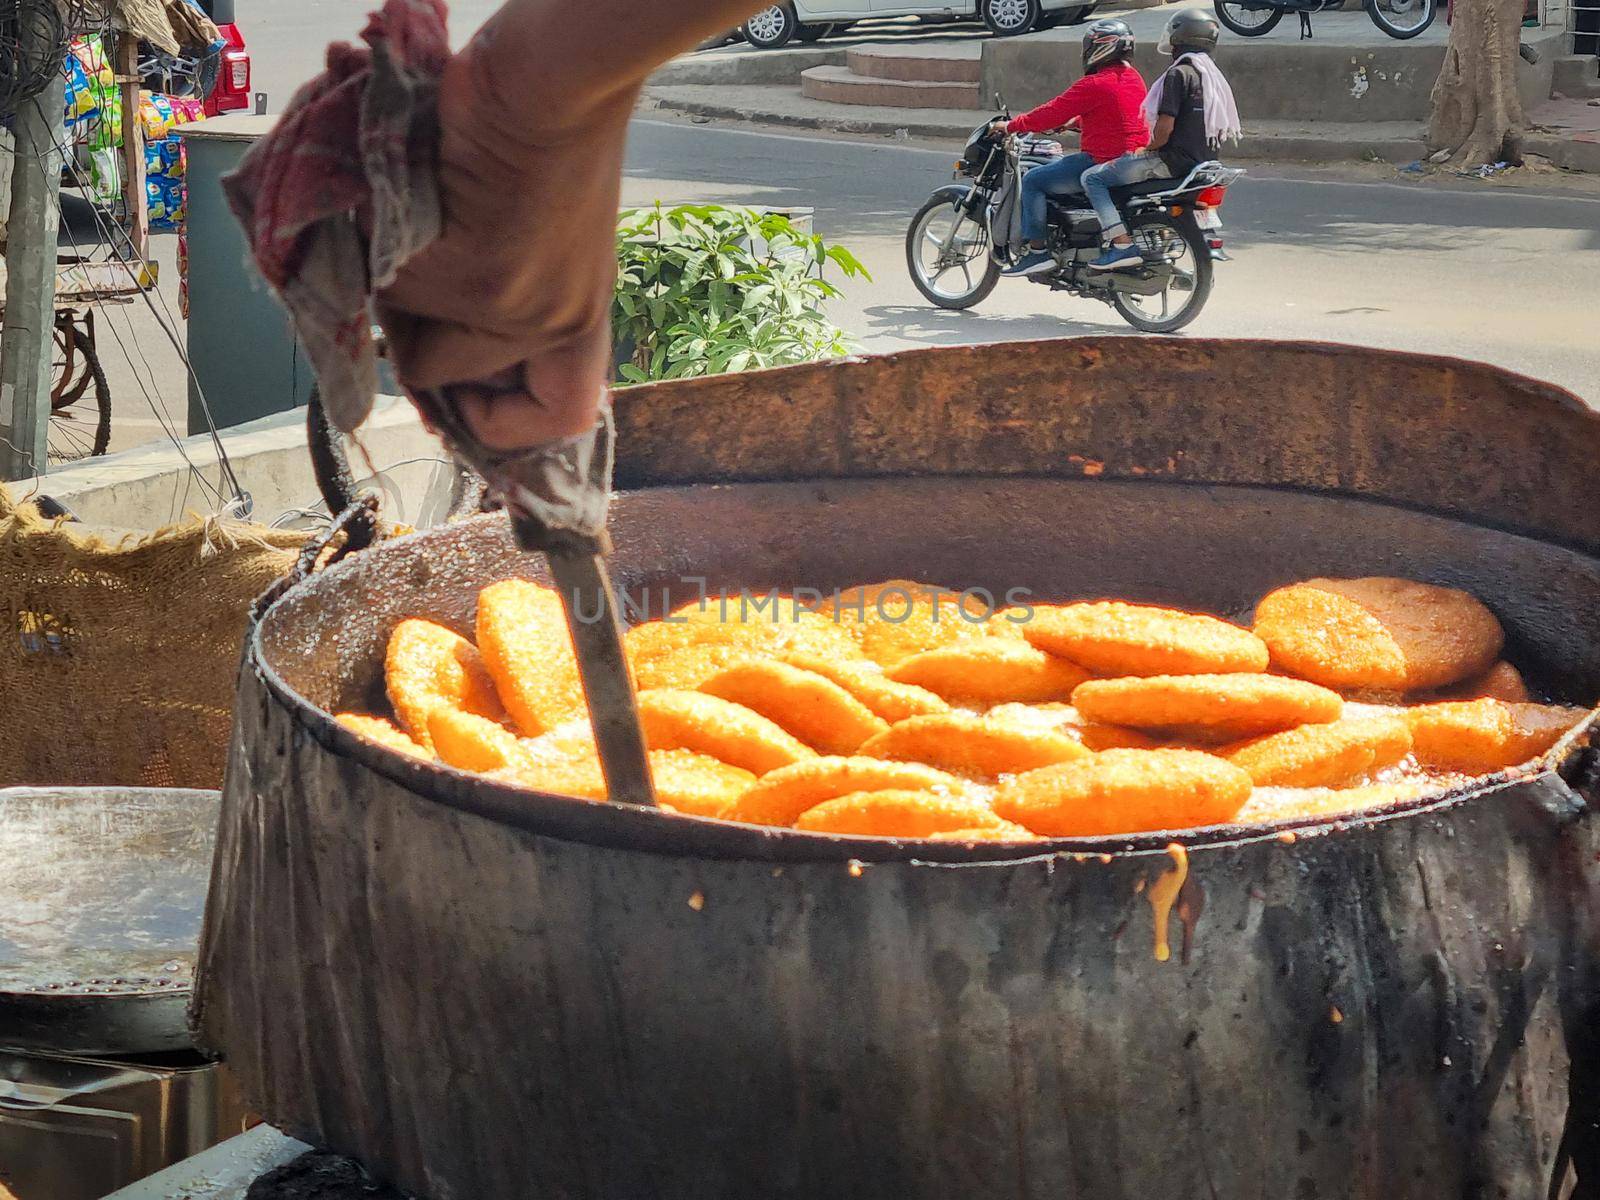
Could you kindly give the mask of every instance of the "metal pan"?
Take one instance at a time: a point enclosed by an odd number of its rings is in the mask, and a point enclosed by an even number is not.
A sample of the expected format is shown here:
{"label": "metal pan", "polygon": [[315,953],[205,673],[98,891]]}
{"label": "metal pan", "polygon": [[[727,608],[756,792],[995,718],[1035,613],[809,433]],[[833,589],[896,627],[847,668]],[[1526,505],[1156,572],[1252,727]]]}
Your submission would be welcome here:
{"label": "metal pan", "polygon": [[0,790],[0,1048],[57,1053],[111,1055],[156,1053],[190,1048],[186,1016],[219,808],[219,793],[203,789],[89,788],[16,788]]}

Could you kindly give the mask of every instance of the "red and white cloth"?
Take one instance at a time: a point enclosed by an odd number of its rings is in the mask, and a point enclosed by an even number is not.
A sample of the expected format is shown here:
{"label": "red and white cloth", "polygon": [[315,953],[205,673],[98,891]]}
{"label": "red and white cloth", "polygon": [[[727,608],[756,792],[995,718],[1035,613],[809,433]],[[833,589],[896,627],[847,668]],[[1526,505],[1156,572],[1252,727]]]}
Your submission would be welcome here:
{"label": "red and white cloth", "polygon": [[450,53],[443,0],[388,0],[363,31],[364,47],[340,43],[329,47],[326,70],[296,93],[272,132],[255,144],[223,185],[229,204],[244,227],[255,263],[286,307],[318,379],[322,402],[333,425],[348,433],[369,413],[377,387],[376,353],[372,332],[372,296],[392,281],[403,264],[440,235],[441,213],[438,174],[438,82]]}

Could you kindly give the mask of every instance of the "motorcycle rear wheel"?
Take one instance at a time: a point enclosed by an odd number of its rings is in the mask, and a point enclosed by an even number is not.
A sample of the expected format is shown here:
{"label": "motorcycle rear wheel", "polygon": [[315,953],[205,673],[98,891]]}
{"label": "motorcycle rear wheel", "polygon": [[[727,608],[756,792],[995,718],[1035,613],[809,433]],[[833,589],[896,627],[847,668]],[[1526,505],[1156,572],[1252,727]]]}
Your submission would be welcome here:
{"label": "motorcycle rear wheel", "polygon": [[[1129,233],[1148,258],[1154,250],[1164,250],[1171,259],[1174,271],[1188,278],[1190,286],[1181,290],[1170,285],[1159,294],[1160,312],[1155,314],[1142,305],[1158,299],[1117,291],[1112,292],[1112,306],[1134,328],[1146,333],[1172,333],[1186,326],[1199,316],[1207,301],[1213,285],[1213,263],[1209,250],[1192,222],[1178,220],[1164,213],[1154,212],[1131,218],[1128,222]],[[1175,291],[1186,299],[1180,308],[1173,310],[1168,300]]]}
{"label": "motorcycle rear wheel", "polygon": [[[1000,277],[1000,267],[991,256],[989,234],[982,222],[966,213],[959,200],[948,193],[934,193],[912,218],[906,238],[907,266],[915,287],[928,301],[946,310],[965,310],[978,304],[992,292]],[[959,239],[954,251],[950,245]]]}
{"label": "motorcycle rear wheel", "polygon": [[1253,37],[1264,36],[1277,26],[1284,16],[1285,10],[1281,8],[1264,9],[1226,0],[1217,0],[1215,7],[1216,15],[1223,25],[1236,34],[1243,37]]}
{"label": "motorcycle rear wheel", "polygon": [[1430,27],[1437,12],[1436,0],[1412,0],[1406,4],[1403,21],[1395,19],[1399,14],[1384,11],[1386,2],[1396,9],[1400,7],[1392,0],[1367,0],[1366,7],[1369,16],[1375,25],[1392,38],[1406,40],[1416,37]]}

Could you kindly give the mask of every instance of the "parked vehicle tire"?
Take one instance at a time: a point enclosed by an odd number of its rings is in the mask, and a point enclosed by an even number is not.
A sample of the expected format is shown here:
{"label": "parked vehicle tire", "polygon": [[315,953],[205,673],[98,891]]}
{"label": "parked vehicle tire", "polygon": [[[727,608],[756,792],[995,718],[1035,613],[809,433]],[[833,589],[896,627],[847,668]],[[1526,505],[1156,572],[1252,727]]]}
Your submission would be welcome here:
{"label": "parked vehicle tire", "polygon": [[1374,24],[1391,37],[1402,40],[1409,40],[1424,32],[1432,23],[1437,11],[1437,0],[1366,0],[1366,9]]}
{"label": "parked vehicle tire", "polygon": [[[1191,218],[1176,218],[1160,212],[1146,212],[1128,220],[1129,233],[1149,258],[1154,251],[1166,256],[1173,273],[1172,283],[1157,296],[1141,296],[1122,291],[1112,291],[1112,303],[1118,313],[1134,328],[1150,333],[1171,333],[1183,328],[1198,316],[1207,302],[1213,283],[1214,264],[1200,231]],[[1183,302],[1175,307],[1170,301],[1175,293]]]}
{"label": "parked vehicle tire", "polygon": [[957,185],[938,189],[913,216],[906,237],[907,266],[915,287],[928,301],[946,310],[963,310],[976,306],[992,292],[1000,277],[1000,267],[991,256],[989,233],[983,222],[968,214],[962,204],[971,189]]}
{"label": "parked vehicle tire", "polygon": [[837,27],[832,23],[812,24],[803,23],[798,26],[795,36],[798,41],[809,44],[817,42],[835,31]]}
{"label": "parked vehicle tire", "polygon": [[706,39],[695,47],[697,51],[716,49],[737,42],[743,41],[742,29],[733,29]]}
{"label": "parked vehicle tire", "polygon": [[788,44],[799,32],[800,24],[791,3],[781,3],[772,5],[752,15],[741,28],[744,38],[751,46],[761,49],[776,49]]}
{"label": "parked vehicle tire", "polygon": [[1283,19],[1285,9],[1269,8],[1249,6],[1229,0],[1216,0],[1214,12],[1223,25],[1236,34],[1243,37],[1265,36]]}
{"label": "parked vehicle tire", "polygon": [[1093,3],[1042,13],[1038,26],[1041,29],[1050,29],[1065,25],[1079,24],[1088,18],[1097,6]]}
{"label": "parked vehicle tire", "polygon": [[1028,33],[1037,27],[1040,16],[1040,0],[980,0],[980,14],[984,23],[995,36],[1013,36]]}

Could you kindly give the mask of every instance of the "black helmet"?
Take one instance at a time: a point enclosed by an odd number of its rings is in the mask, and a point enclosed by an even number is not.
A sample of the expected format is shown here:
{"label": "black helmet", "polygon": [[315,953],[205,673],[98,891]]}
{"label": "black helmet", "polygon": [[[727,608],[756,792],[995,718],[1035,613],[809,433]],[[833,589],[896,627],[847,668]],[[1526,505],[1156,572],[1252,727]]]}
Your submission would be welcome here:
{"label": "black helmet", "polygon": [[1131,55],[1135,46],[1135,37],[1127,23],[1119,19],[1104,19],[1091,24],[1083,37],[1083,58],[1084,70],[1087,74],[1113,62],[1124,61]]}
{"label": "black helmet", "polygon": [[1217,21],[1210,12],[1192,7],[1181,11],[1169,18],[1158,47],[1160,53],[1175,56],[1198,51],[1209,53],[1215,50],[1218,43],[1220,29]]}

